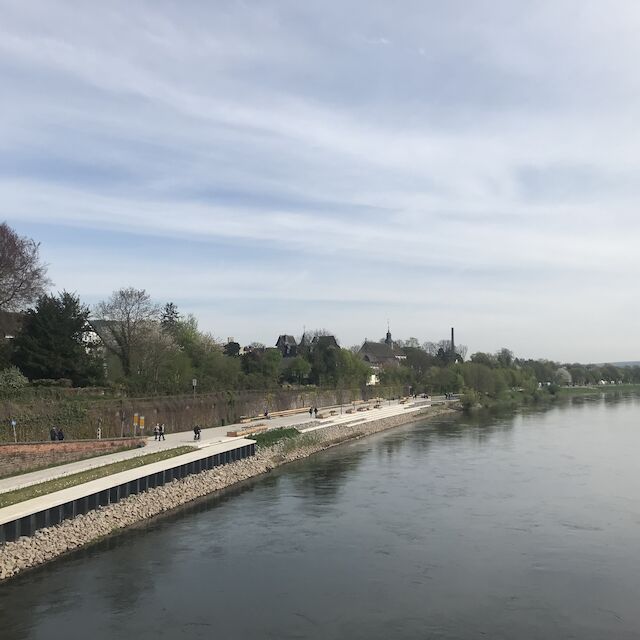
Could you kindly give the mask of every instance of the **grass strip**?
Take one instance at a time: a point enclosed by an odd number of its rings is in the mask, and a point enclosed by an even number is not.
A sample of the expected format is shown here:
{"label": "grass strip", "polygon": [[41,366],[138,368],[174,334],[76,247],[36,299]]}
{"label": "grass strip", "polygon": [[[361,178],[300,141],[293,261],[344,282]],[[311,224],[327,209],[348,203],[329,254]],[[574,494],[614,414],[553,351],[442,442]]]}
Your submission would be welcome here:
{"label": "grass strip", "polygon": [[255,441],[259,447],[267,447],[272,446],[281,441],[298,437],[301,433],[293,428],[281,428],[275,429],[269,431],[248,436],[246,437]]}
{"label": "grass strip", "polygon": [[125,460],[69,475],[0,494],[0,509],[11,505],[102,478],[118,473],[168,459],[194,451],[197,448],[190,446],[183,446]]}

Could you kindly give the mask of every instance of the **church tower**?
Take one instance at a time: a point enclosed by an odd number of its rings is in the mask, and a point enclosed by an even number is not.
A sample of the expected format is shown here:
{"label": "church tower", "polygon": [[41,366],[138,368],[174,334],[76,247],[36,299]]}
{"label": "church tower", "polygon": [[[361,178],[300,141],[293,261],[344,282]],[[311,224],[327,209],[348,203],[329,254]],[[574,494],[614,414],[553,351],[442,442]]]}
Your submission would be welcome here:
{"label": "church tower", "polygon": [[389,326],[389,322],[386,335],[385,342],[389,347],[393,348],[393,342],[392,337]]}

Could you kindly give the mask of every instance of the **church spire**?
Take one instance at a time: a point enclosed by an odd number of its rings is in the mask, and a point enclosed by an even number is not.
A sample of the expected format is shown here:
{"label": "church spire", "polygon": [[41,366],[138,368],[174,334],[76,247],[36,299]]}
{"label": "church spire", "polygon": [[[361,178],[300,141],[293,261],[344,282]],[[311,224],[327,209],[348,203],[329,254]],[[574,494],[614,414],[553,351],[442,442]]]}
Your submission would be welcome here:
{"label": "church spire", "polygon": [[391,336],[389,321],[388,322],[387,331],[385,341],[386,342],[384,343],[391,347],[393,346],[392,334]]}

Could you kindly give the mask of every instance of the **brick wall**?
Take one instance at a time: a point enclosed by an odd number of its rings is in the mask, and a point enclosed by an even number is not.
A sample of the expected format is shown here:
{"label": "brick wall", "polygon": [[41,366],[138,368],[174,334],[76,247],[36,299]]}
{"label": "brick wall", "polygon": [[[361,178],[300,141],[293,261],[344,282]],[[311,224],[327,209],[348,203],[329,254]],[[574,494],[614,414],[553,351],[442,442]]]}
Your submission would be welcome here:
{"label": "brick wall", "polygon": [[88,440],[8,444],[0,445],[0,477],[26,472],[54,465],[72,462],[116,451],[143,446],[143,442],[137,439],[130,438],[118,439]]}

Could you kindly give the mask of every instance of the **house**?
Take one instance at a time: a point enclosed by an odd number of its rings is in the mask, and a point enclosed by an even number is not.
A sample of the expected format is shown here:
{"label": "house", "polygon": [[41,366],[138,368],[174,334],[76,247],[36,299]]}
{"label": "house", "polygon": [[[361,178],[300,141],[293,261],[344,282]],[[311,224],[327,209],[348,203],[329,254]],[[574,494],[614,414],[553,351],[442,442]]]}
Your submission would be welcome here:
{"label": "house", "polygon": [[365,341],[358,352],[359,357],[365,362],[373,367],[397,366],[399,362],[397,355],[394,349],[384,342]]}
{"label": "house", "polygon": [[297,353],[301,354],[313,352],[316,347],[331,348],[339,349],[339,345],[337,339],[332,335],[317,335],[312,338],[305,332],[302,336],[297,346]]}
{"label": "house", "polygon": [[311,342],[311,348],[319,347],[332,348],[339,348],[337,340],[334,335],[316,335]]}
{"label": "house", "polygon": [[358,352],[359,357],[368,364],[375,370],[386,367],[398,366],[400,362],[406,358],[402,351],[396,347],[389,329],[388,330],[384,342],[375,342],[366,340]]}
{"label": "house", "polygon": [[275,346],[282,354],[283,358],[294,357],[297,355],[298,346],[294,336],[285,334],[279,336]]}

